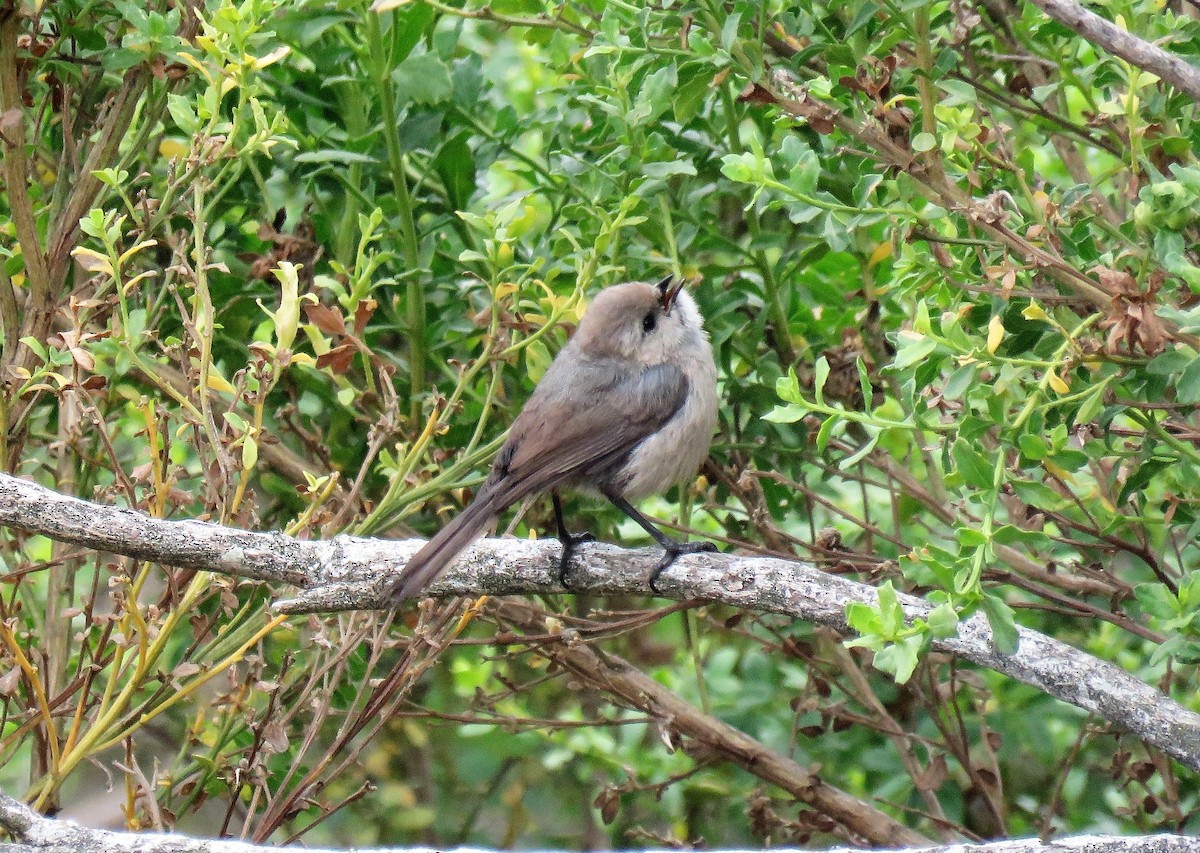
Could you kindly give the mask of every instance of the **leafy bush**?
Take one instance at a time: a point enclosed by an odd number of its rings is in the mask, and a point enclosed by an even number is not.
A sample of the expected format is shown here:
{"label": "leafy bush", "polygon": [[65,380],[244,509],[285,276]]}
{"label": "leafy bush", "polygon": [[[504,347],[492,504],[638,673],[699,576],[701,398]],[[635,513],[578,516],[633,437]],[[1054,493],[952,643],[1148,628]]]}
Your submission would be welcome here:
{"label": "leafy bush", "polygon": [[[78,495],[167,516],[317,536],[427,534],[468,499],[511,420],[599,286],[672,272],[693,277],[721,368],[722,422],[712,457],[695,483],[645,508],[730,544],[798,556],[881,583],[880,604],[847,613],[860,637],[848,645],[812,627],[710,607],[647,609],[647,602],[543,602],[682,697],[923,833],[983,837],[1041,832],[1196,830],[1195,773],[1039,692],[923,651],[978,609],[1007,649],[1019,622],[1118,663],[1195,709],[1198,466],[1194,409],[1200,401],[1195,103],[1142,69],[1103,52],[1028,4],[891,2],[638,4],[521,0],[476,4],[210,0],[205,3],[60,1],[0,9],[0,125],[5,191],[0,197],[1,468]],[[268,612],[269,589],[3,532],[0,546],[7,584],[0,598],[0,785],[45,809],[81,809],[102,765],[130,824],[343,844],[401,840],[573,847],[703,840],[717,846],[828,838],[835,826],[716,755],[672,750],[670,733],[573,684],[484,604],[401,615],[415,633],[373,613],[289,621]],[[1108,5],[1141,38],[1194,52],[1198,23],[1168,4]],[[568,506],[600,538],[633,542],[642,534],[608,509],[578,499]],[[900,588],[938,604],[926,622],[905,624],[894,601]],[[533,505],[514,528],[519,536],[552,531],[548,506]]]}

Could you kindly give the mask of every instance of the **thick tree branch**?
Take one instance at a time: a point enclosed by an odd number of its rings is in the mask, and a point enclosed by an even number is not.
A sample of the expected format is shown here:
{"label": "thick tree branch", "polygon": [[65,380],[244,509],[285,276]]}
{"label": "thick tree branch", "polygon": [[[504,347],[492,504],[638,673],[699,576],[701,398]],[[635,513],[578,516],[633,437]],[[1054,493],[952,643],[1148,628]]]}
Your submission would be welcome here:
{"label": "thick tree branch", "polygon": [[[71,821],[43,817],[15,799],[0,793],[0,827],[10,832],[20,842],[0,847],[6,853],[224,853],[269,853],[281,848],[229,840],[204,840],[173,834],[119,832],[85,828]],[[1035,839],[1020,839],[976,845],[953,844],[909,849],[914,853],[1082,853],[1188,853],[1195,850],[1195,839],[1176,835],[1156,835],[1136,837],[1081,836],[1045,842]],[[374,848],[377,853],[434,853],[430,848]],[[443,853],[495,853],[489,850],[459,847]],[[338,853],[327,849],[305,848],[306,853]],[[828,853],[863,853],[841,848]],[[774,848],[779,853],[794,853],[787,848]],[[750,853],[750,851],[721,851],[721,853]],[[643,851],[643,853],[670,853],[670,851]]]}
{"label": "thick tree branch", "polygon": [[1071,0],[1029,0],[1056,21],[1076,32],[1084,38],[1140,68],[1151,72],[1191,96],[1193,100],[1200,101],[1200,70],[1183,59],[1128,32]]}
{"label": "thick tree branch", "polygon": [[[99,506],[7,475],[0,475],[0,525],[95,549],[146,560],[299,586],[301,593],[276,605],[281,612],[300,613],[387,607],[385,588],[422,543],[418,541],[391,541],[339,536],[327,541],[301,541],[276,533],[254,533],[196,521],[163,521],[131,510]],[[1121,727],[1194,769],[1200,769],[1200,717],[1116,666],[1032,630],[1019,628],[1019,649],[1012,655],[995,650],[987,620],[979,613],[962,621],[957,637],[933,641],[933,647],[1034,686]],[[777,559],[721,554],[696,554],[679,559],[658,582],[667,597],[713,601],[747,609],[789,615],[850,633],[843,614],[848,603],[876,601],[875,588],[825,573],[808,564]],[[556,579],[560,547],[556,541],[490,540],[473,547],[429,592],[433,595],[562,593]],[[571,592],[649,595],[647,580],[659,554],[599,544],[582,548],[571,569]],[[904,595],[899,598],[909,618],[926,616],[931,607],[921,599]]]}

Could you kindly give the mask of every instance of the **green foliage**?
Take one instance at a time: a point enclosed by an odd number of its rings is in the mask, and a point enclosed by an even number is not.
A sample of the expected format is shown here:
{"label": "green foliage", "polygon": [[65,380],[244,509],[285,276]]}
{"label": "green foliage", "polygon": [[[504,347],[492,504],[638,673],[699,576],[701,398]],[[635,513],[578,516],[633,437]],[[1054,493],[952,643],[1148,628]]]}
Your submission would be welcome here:
{"label": "green foliage", "polygon": [[[0,531],[0,787],[50,809],[95,784],[94,761],[123,783],[128,824],[212,828],[253,839],[568,847],[829,842],[833,826],[711,744],[691,753],[669,719],[645,719],[599,685],[555,667],[539,649],[564,628],[653,676],[679,697],[919,831],[976,837],[1078,831],[1196,830],[1196,774],[1034,689],[927,653],[972,613],[985,615],[998,650],[1016,649],[1019,625],[1085,648],[1195,709],[1200,482],[1194,410],[1200,399],[1199,161],[1195,104],[1140,69],[1100,51],[1035,8],[955,3],[400,3],[207,0],[195,19],[182,3],[59,1],[0,20],[0,108],[5,179],[0,218],[0,468],[100,502],[307,537],[428,534],[469,499],[509,423],[599,286],[672,272],[693,278],[721,370],[721,430],[700,478],[645,509],[730,541],[789,552],[876,583],[879,600],[849,608],[850,642],[773,618],[702,608],[665,612],[547,601],[544,627],[517,629],[486,603],[403,615],[403,626],[366,614],[284,621],[269,615],[266,589]],[[1144,2],[1105,7],[1139,36],[1186,52],[1200,42],[1200,24],[1169,6]],[[601,539],[634,542],[639,530],[582,498],[568,506]],[[553,531],[549,508],[534,504],[515,526],[518,536]],[[904,619],[900,592],[930,604],[924,619]]]}

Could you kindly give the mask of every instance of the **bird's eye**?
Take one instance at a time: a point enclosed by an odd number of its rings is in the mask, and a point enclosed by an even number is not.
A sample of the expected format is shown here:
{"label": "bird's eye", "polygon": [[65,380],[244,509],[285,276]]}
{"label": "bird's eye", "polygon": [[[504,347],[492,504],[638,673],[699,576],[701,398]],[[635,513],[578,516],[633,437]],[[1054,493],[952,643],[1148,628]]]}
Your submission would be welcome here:
{"label": "bird's eye", "polygon": [[655,329],[657,320],[655,312],[650,312],[645,315],[642,321],[642,326],[643,332],[647,334],[651,332]]}

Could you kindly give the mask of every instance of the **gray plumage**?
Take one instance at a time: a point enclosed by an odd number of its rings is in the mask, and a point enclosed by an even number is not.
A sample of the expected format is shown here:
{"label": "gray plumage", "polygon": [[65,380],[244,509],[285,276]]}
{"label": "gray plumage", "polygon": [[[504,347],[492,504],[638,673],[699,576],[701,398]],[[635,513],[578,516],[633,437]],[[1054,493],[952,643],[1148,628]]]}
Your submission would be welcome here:
{"label": "gray plumage", "polygon": [[[587,310],[574,337],[556,357],[514,423],[487,479],[470,505],[437,533],[408,563],[389,591],[394,603],[415,596],[442,573],[466,547],[489,528],[501,512],[532,494],[566,488],[607,497],[619,506],[665,490],[693,474],[707,454],[717,420],[716,373],[710,345],[693,299],[670,277],[656,284],[634,282],[603,289]],[[697,548],[679,544],[646,527],[672,556]],[[565,541],[563,571],[571,544]],[[645,526],[649,523],[636,512],[633,517]]]}

